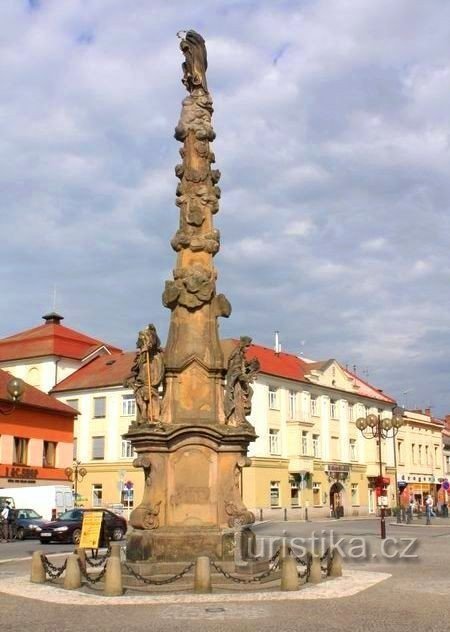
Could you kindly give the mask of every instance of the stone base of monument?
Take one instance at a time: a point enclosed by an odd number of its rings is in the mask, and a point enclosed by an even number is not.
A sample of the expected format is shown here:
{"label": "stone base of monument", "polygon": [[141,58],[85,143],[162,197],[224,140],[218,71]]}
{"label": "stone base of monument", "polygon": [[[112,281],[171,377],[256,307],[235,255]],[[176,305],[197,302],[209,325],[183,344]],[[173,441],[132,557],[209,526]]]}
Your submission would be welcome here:
{"label": "stone base of monument", "polygon": [[235,538],[234,533],[226,532],[216,527],[193,527],[173,528],[167,527],[154,530],[134,530],[127,536],[126,557],[128,562],[182,562],[186,564],[201,556],[206,556],[221,561],[234,560]]}
{"label": "stone base of monument", "polygon": [[[150,592],[184,591],[193,589],[194,583],[194,568],[180,578],[168,583],[162,583],[180,573],[186,568],[186,563],[150,562],[129,562],[122,565],[122,575],[124,587],[129,589]],[[260,589],[262,584],[267,588],[279,586],[281,574],[279,570],[273,572],[268,576],[256,582],[248,583],[248,579],[256,575],[265,573],[269,568],[269,561],[259,561],[256,566],[246,566],[242,563],[228,562],[220,562],[220,568],[234,577],[241,579],[242,583],[238,582],[227,577],[212,566],[211,571],[211,581],[213,590],[232,589],[250,591]],[[149,579],[153,582],[146,584],[136,575]],[[258,570],[252,573],[252,569]]]}

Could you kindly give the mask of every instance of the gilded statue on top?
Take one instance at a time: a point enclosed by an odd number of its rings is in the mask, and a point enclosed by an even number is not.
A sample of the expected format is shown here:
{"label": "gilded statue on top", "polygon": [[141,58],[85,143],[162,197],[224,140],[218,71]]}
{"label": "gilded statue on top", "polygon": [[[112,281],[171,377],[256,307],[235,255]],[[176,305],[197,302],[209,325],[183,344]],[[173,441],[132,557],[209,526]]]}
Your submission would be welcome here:
{"label": "gilded statue on top", "polygon": [[159,421],[161,409],[159,388],[164,383],[164,362],[160,339],[153,324],[149,324],[146,328],[139,332],[137,343],[137,352],[131,369],[131,373],[124,382],[124,386],[132,388],[135,395],[137,411],[136,424],[140,425]]}

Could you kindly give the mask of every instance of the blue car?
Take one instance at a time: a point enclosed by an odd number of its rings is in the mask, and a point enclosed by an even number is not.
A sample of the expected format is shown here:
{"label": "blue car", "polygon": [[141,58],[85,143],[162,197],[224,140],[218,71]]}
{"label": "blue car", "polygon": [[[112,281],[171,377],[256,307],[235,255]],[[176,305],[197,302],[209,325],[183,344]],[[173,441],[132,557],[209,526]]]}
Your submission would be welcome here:
{"label": "blue car", "polygon": [[39,538],[42,526],[45,522],[39,514],[34,509],[24,509],[20,508],[16,509],[15,536],[17,540],[22,540],[26,538]]}

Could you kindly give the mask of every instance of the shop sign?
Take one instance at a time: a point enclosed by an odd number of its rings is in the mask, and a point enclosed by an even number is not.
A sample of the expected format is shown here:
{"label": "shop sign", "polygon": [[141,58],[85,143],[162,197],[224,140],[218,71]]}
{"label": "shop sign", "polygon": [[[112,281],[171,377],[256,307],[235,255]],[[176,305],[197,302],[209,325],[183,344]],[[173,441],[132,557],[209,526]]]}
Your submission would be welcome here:
{"label": "shop sign", "polygon": [[6,465],[5,470],[5,477],[9,479],[36,479],[38,475],[38,469],[31,468],[27,467],[13,466],[11,467]]}
{"label": "shop sign", "polygon": [[334,473],[346,473],[348,474],[350,470],[350,466],[346,464],[327,464],[326,468],[326,471]]}

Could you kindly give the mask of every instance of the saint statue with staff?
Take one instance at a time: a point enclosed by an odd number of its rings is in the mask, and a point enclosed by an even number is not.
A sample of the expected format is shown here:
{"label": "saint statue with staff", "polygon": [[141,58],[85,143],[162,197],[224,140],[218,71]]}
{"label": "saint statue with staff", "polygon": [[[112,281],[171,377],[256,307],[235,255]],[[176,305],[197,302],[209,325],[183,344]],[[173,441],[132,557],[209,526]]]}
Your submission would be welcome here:
{"label": "saint statue with staff", "polygon": [[161,404],[159,389],[164,379],[164,362],[161,344],[154,325],[150,324],[139,332],[137,343],[137,352],[131,369],[131,373],[125,381],[124,386],[132,388],[135,395],[137,411],[136,423],[139,425],[147,423],[154,423],[159,421]]}

